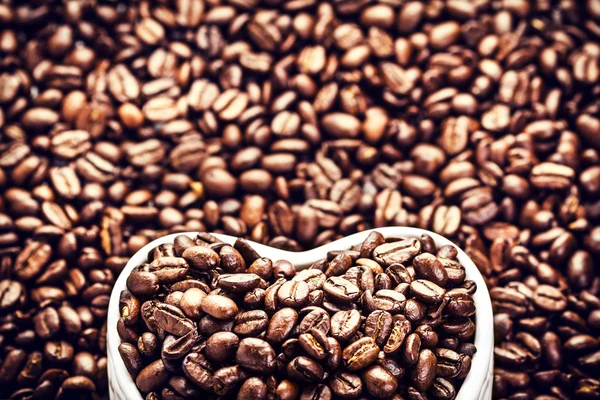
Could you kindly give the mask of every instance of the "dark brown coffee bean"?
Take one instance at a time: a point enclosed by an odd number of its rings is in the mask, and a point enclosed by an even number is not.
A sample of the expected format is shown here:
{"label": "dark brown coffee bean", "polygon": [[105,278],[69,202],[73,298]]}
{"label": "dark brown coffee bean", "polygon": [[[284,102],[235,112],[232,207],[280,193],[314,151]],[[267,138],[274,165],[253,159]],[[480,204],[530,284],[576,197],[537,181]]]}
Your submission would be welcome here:
{"label": "dark brown coffee bean", "polygon": [[191,268],[202,270],[207,270],[215,268],[219,266],[220,260],[219,255],[209,248],[204,246],[193,246],[187,248],[183,251],[182,256],[187,262]]}
{"label": "dark brown coffee bean", "polygon": [[556,312],[561,311],[565,309],[567,304],[565,296],[557,289],[551,286],[547,285],[540,285],[535,291],[533,298],[533,300],[536,306],[545,311]]}
{"label": "dark brown coffee bean", "polygon": [[389,354],[393,354],[398,352],[411,331],[411,324],[406,318],[398,317],[393,326],[388,339],[387,340],[383,349],[385,353]]}
{"label": "dark brown coffee bean", "polygon": [[140,355],[137,349],[134,345],[127,343],[121,343],[119,346],[119,353],[121,356],[129,374],[135,379],[135,378],[142,368],[142,360]]}
{"label": "dark brown coffee bean", "polygon": [[161,353],[161,358],[166,362],[183,358],[186,354],[190,352],[194,346],[198,338],[198,332],[194,329],[180,337],[167,340],[164,341]]}
{"label": "dark brown coffee bean", "polygon": [[332,298],[334,301],[342,303],[349,303],[356,299],[360,295],[360,291],[358,287],[347,280],[341,277],[330,277],[324,282],[323,289],[326,295]]}
{"label": "dark brown coffee bean", "polygon": [[0,379],[4,385],[5,384],[16,378],[25,363],[27,359],[27,354],[25,351],[18,349],[14,349],[9,351],[3,362],[0,366],[0,371],[2,374]]}
{"label": "dark brown coffee bean", "polygon": [[308,269],[300,271],[292,278],[292,281],[301,281],[306,282],[308,286],[308,290],[311,291],[322,289],[327,277],[325,275],[322,271],[310,268],[312,269]]}
{"label": "dark brown coffee bean", "polygon": [[254,273],[264,279],[270,279],[273,272],[273,268],[271,260],[263,258],[257,259],[249,265],[248,270],[249,273]]}
{"label": "dark brown coffee bean", "polygon": [[182,369],[187,378],[202,389],[209,391],[213,389],[213,380],[214,370],[206,358],[201,354],[193,352],[188,354],[185,358],[182,365]]}
{"label": "dark brown coffee bean", "polygon": [[[74,354],[74,349],[72,345],[65,341],[49,341],[45,343],[44,350],[44,357],[48,360],[57,365],[64,365],[72,361]],[[140,361],[140,367],[141,365],[141,359]],[[128,362],[124,361],[126,363]]]}
{"label": "dark brown coffee bean", "polygon": [[269,323],[269,319],[267,313],[261,310],[254,310],[250,311],[242,312],[235,317],[233,332],[241,336],[251,336],[258,335],[266,330]]}
{"label": "dark brown coffee bean", "polygon": [[297,322],[298,318],[298,314],[293,308],[282,308],[272,316],[268,326],[265,338],[268,341],[273,344],[279,344],[289,337]]}
{"label": "dark brown coffee bean", "polygon": [[396,263],[404,263],[410,260],[419,253],[421,247],[420,242],[416,239],[407,239],[399,241],[382,244],[373,250],[373,258],[383,265],[390,265]]}
{"label": "dark brown coffee bean", "polygon": [[141,370],[137,377],[135,381],[137,386],[143,393],[147,393],[152,391],[162,386],[168,379],[168,373],[161,359],[159,359],[151,363]]}
{"label": "dark brown coffee bean", "polygon": [[234,356],[240,342],[238,337],[234,333],[228,332],[217,332],[208,338],[206,342],[205,353],[210,360],[221,364],[225,363]]}
{"label": "dark brown coffee bean", "polygon": [[309,358],[303,356],[299,356],[290,361],[287,367],[287,373],[290,378],[304,382],[314,383],[319,382],[323,379],[325,373],[322,367],[317,363]]}
{"label": "dark brown coffee bean", "polygon": [[83,376],[74,376],[66,378],[63,382],[57,394],[57,398],[62,399],[66,399],[71,398],[74,396],[89,396],[96,390],[96,386],[92,380],[87,377]]}
{"label": "dark brown coffee bean", "polygon": [[362,373],[362,379],[367,390],[370,395],[376,398],[387,398],[391,396],[396,392],[398,385],[396,378],[388,371],[384,368],[378,365],[374,365]]}
{"label": "dark brown coffee bean", "polygon": [[303,390],[300,396],[301,400],[315,399],[316,400],[331,400],[333,396],[332,397],[332,392],[328,385],[321,384],[316,385],[308,387]]}
{"label": "dark brown coffee bean", "polygon": [[340,341],[346,342],[357,333],[361,323],[360,313],[356,310],[348,310],[346,311],[340,311],[335,313],[331,318],[331,336]]}
{"label": "dark brown coffee bean", "polygon": [[237,396],[237,400],[264,400],[267,398],[268,388],[266,384],[259,378],[255,377],[251,377],[246,380],[241,386]]}
{"label": "dark brown coffee bean", "polygon": [[238,312],[238,308],[236,303],[232,300],[224,296],[211,294],[205,297],[202,301],[202,311],[216,319],[223,320],[231,320],[235,317]]}
{"label": "dark brown coffee bean", "polygon": [[247,374],[237,366],[233,366],[229,367],[223,367],[216,371],[213,377],[213,390],[218,394],[225,395],[234,391],[243,381],[247,379]]}
{"label": "dark brown coffee bean", "polygon": [[449,381],[443,378],[438,377],[435,380],[432,387],[432,393],[436,398],[445,399],[453,399],[456,395],[456,391],[454,385]]}
{"label": "dark brown coffee bean", "polygon": [[447,272],[442,263],[434,255],[427,253],[423,253],[416,256],[413,261],[413,266],[418,277],[421,277],[434,283],[441,286],[445,286],[447,279]]}
{"label": "dark brown coffee bean", "polygon": [[14,269],[16,277],[20,280],[26,281],[31,279],[38,275],[42,271],[52,255],[52,249],[48,244],[32,241],[20,252],[15,261]]}
{"label": "dark brown coffee bean", "polygon": [[383,347],[387,341],[392,330],[393,322],[392,315],[388,312],[380,310],[376,310],[369,315],[366,320],[364,331],[366,335],[374,339],[376,343],[379,347]]}
{"label": "dark brown coffee bean", "polygon": [[446,293],[444,289],[432,282],[425,280],[416,280],[410,284],[410,289],[412,294],[419,300],[429,304],[435,303],[439,303],[443,298]]}
{"label": "dark brown coffee bean", "polygon": [[329,386],[334,394],[342,398],[356,398],[360,396],[363,390],[363,384],[361,378],[357,375],[348,372],[342,371],[343,372],[338,372],[330,378]]}
{"label": "dark brown coffee bean", "polygon": [[236,362],[242,367],[254,373],[265,374],[272,372],[276,365],[275,352],[269,343],[261,339],[255,338],[244,338],[240,343],[236,353]]}
{"label": "dark brown coffee bean", "polygon": [[249,273],[241,273],[237,274],[229,274],[221,275],[218,279],[217,283],[219,287],[225,291],[229,292],[238,293],[243,293],[251,291],[259,286],[261,282],[261,279],[258,275]]}
{"label": "dark brown coffee bean", "polygon": [[343,357],[344,364],[348,370],[355,371],[366,367],[374,362],[380,350],[373,338],[365,337],[348,345],[343,351],[342,357]]}
{"label": "dark brown coffee bean", "polygon": [[138,339],[137,343],[137,347],[142,356],[148,357],[152,357],[155,355],[158,348],[158,338],[153,333],[149,332],[144,332]]}
{"label": "dark brown coffee bean", "polygon": [[159,280],[157,275],[150,272],[142,271],[134,271],[129,276],[127,280],[127,287],[129,291],[133,294],[137,296],[150,296],[158,292],[159,288]]}
{"label": "dark brown coffee bean", "polygon": [[308,284],[303,281],[288,281],[281,286],[277,293],[278,299],[279,304],[290,307],[299,308],[303,306],[308,300],[309,290]]}
{"label": "dark brown coffee bean", "polygon": [[[187,317],[193,320],[196,320],[202,317],[203,314],[202,309],[202,303],[207,294],[201,289],[192,287],[186,290],[181,297],[178,303],[179,308],[182,310]],[[170,288],[173,289],[173,286]]]}
{"label": "dark brown coffee bean", "polygon": [[475,304],[471,295],[464,293],[450,291],[448,294],[450,296],[450,300],[446,308],[449,314],[456,317],[469,317],[475,314]]}
{"label": "dark brown coffee bean", "polygon": [[47,307],[42,310],[35,315],[33,319],[35,331],[38,336],[43,339],[48,339],[52,337],[58,333],[60,329],[60,317],[58,313],[55,309],[51,307]]}
{"label": "dark brown coffee bean", "polygon": [[170,283],[174,283],[183,279],[186,275],[189,268],[185,260],[179,257],[160,257],[152,262],[149,267],[150,272],[154,273],[158,278],[158,279],[161,284]]}
{"label": "dark brown coffee bean", "polygon": [[220,198],[231,196],[236,191],[237,185],[237,181],[227,170],[215,167],[207,170],[202,174],[201,180],[207,193],[213,196]]}
{"label": "dark brown coffee bean", "polygon": [[158,328],[177,336],[182,336],[188,333],[194,329],[194,326],[192,321],[186,318],[182,311],[178,308],[164,303],[158,303],[153,311],[153,318]]}
{"label": "dark brown coffee bean", "polygon": [[420,352],[411,376],[411,381],[415,388],[423,392],[428,390],[433,384],[435,377],[437,366],[437,359],[434,354],[434,353],[427,349]]}
{"label": "dark brown coffee bean", "polygon": [[13,281],[6,279],[0,280],[0,310],[6,311],[10,310],[15,307],[22,298],[25,292],[25,288],[19,282]]}
{"label": "dark brown coffee bean", "polygon": [[312,358],[318,360],[322,360],[326,358],[329,352],[329,342],[326,335],[321,331],[317,329],[311,329],[310,333],[304,333],[299,335],[298,339],[300,347]]}

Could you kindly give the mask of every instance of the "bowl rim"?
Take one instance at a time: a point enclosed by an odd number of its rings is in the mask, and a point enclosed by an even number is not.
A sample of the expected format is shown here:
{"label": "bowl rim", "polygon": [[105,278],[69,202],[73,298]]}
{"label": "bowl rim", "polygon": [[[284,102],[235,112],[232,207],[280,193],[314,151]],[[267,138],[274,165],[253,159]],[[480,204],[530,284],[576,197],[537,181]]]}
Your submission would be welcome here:
{"label": "bowl rim", "polygon": [[[430,235],[438,247],[450,244],[458,250],[457,260],[465,267],[467,279],[477,282],[477,291],[473,296],[476,307],[476,328],[474,342],[478,352],[473,356],[471,369],[456,396],[456,400],[468,400],[477,398],[491,387],[493,363],[493,349],[494,345],[492,304],[486,284],[480,272],[474,263],[464,251],[448,239],[434,232],[419,228],[405,227],[382,227],[359,232],[310,250],[299,252],[286,251],[251,241],[247,241],[261,256],[270,258],[274,261],[284,259],[291,261],[298,271],[307,268],[315,261],[327,256],[327,252],[334,250],[344,250],[360,244],[372,231],[377,231],[387,238],[394,237],[419,237],[423,234]],[[124,395],[127,400],[143,400],[142,396],[126,368],[117,348],[121,342],[116,326],[120,316],[118,307],[120,292],[126,288],[126,279],[135,266],[147,261],[149,252],[159,245],[173,241],[176,236],[185,235],[194,238],[199,232],[180,232],[163,236],[152,241],[144,246],[131,257],[115,282],[110,298],[107,322],[107,345],[109,390]],[[214,237],[232,245],[238,237],[223,234],[211,233]]]}

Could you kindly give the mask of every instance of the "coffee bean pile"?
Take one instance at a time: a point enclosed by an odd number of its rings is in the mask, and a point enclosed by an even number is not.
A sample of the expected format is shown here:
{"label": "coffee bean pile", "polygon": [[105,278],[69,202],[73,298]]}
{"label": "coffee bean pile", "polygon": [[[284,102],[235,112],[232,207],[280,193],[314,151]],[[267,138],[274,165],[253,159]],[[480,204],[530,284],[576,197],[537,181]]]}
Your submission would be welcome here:
{"label": "coffee bean pile", "polygon": [[464,248],[487,278],[494,297],[497,338],[495,387],[497,399],[600,397],[600,279],[597,266],[600,255],[600,86],[600,7],[597,0],[199,0],[119,1],[0,0],[0,397],[55,396],[58,391],[106,391],[105,320],[109,291],[129,256],[146,243],[168,232],[217,231],[292,250],[311,248],[359,230],[389,225],[419,226],[443,234]]}
{"label": "coffee bean pile", "polygon": [[456,259],[456,248],[449,245],[437,249],[431,237],[387,240],[374,230],[356,250],[331,252],[328,258],[317,261],[308,269],[298,272],[289,261],[261,258],[243,239],[230,246],[205,233],[193,238],[181,234],[171,243],[161,245],[152,251],[147,262],[136,267],[127,278],[127,290],[121,291],[118,331],[122,341],[119,351],[129,372],[146,399],[215,398],[221,396],[240,400],[293,399],[309,400],[352,399],[364,396],[377,399],[432,398],[448,400],[454,399],[462,381],[469,372],[475,348],[473,344],[475,306],[472,295],[476,290],[475,282],[465,279],[465,269]]}

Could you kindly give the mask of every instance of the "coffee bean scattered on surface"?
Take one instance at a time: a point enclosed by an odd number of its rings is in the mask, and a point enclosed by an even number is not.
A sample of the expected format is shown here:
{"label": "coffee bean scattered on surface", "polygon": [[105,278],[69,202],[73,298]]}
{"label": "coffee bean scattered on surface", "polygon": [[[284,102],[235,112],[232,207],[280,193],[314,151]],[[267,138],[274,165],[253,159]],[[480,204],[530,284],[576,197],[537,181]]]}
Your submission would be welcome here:
{"label": "coffee bean scattered on surface", "polygon": [[150,252],[148,261],[134,268],[127,280],[127,289],[121,292],[118,332],[122,341],[118,351],[138,388],[147,399],[189,398],[290,399],[374,398],[379,399],[430,398],[453,400],[469,371],[476,349],[473,343],[475,328],[474,282],[466,279],[464,267],[457,261],[455,247],[447,246],[437,249],[431,237],[387,239],[374,230],[358,248],[333,252],[303,271],[278,271],[274,265],[290,263],[261,257],[241,238],[232,246],[202,232],[193,239],[182,235]]}
{"label": "coffee bean scattered on surface", "polygon": [[[446,236],[468,252],[493,290],[496,321],[495,399],[543,399],[600,398],[600,275],[600,111],[598,101],[600,10],[597,0],[242,0],[81,1],[1,0],[0,5],[0,397],[95,398],[106,393],[106,313],[110,289],[129,257],[149,241],[168,233],[194,231],[222,232],[289,250],[309,249],[358,231],[390,225],[418,226]],[[289,274],[290,264],[276,264],[272,268]]]}

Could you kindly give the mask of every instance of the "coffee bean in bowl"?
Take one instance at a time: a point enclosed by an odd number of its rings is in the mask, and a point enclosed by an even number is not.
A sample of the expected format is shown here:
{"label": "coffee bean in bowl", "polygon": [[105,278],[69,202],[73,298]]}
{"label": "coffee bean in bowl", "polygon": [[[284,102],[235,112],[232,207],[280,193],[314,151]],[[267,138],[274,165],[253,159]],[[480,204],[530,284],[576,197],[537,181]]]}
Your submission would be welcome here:
{"label": "coffee bean in bowl", "polygon": [[[365,398],[382,399],[490,399],[491,354],[493,344],[491,308],[487,291],[481,295],[482,280],[471,261],[468,272],[461,251],[416,228],[383,228],[378,231],[364,232],[304,253],[291,253],[221,235],[200,234],[170,235],[134,256],[114,289],[109,312],[109,372],[112,395],[116,398],[178,399],[182,398],[295,399]],[[479,324],[490,329],[486,339]],[[291,265],[297,268],[275,268],[280,265]]]}

